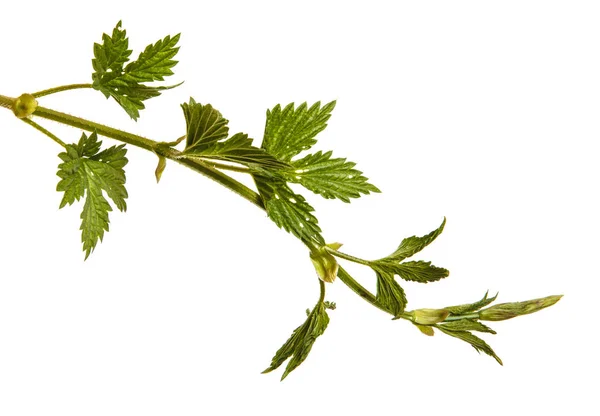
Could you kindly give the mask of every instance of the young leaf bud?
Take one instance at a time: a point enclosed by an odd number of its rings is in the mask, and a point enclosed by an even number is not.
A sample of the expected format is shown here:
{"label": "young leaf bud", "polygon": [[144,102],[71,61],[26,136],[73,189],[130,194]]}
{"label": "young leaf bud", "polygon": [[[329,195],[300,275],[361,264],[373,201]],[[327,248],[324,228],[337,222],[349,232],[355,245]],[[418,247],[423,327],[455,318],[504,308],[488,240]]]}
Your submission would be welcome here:
{"label": "young leaf bud", "polygon": [[522,315],[533,313],[553,305],[561,299],[563,295],[555,295],[542,298],[519,302],[498,304],[479,312],[479,320],[497,321],[509,319]]}
{"label": "young leaf bud", "polygon": [[[332,283],[336,278],[339,266],[335,258],[322,247],[315,251],[311,251],[310,258],[320,279],[328,283]],[[336,250],[341,247],[341,243],[333,243],[327,245],[327,246]]]}
{"label": "young leaf bud", "polygon": [[412,312],[413,320],[414,323],[424,325],[430,325],[438,323],[443,321],[449,316],[449,311],[444,309],[417,309]]}

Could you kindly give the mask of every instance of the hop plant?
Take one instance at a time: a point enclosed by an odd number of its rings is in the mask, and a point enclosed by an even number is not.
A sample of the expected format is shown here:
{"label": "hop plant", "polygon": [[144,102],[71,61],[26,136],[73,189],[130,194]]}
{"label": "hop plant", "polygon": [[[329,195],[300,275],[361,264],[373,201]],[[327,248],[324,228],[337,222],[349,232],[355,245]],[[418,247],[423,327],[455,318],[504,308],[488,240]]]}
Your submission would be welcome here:
{"label": "hop plant", "polygon": [[[154,153],[158,159],[155,177],[159,182],[168,162],[181,164],[219,183],[266,212],[275,225],[291,234],[303,243],[315,268],[320,294],[316,304],[308,310],[306,319],[275,354],[265,373],[276,370],[287,361],[282,379],[304,362],[318,338],[324,334],[330,322],[329,311],[336,309],[336,303],[326,300],[326,286],[339,280],[366,301],[395,319],[407,320],[428,337],[440,332],[463,341],[503,364],[497,354],[475,332],[491,334],[497,333],[480,321],[504,320],[535,312],[555,304],[562,296],[551,296],[522,302],[506,303],[489,306],[498,298],[485,296],[477,302],[448,307],[407,310],[407,297],[399,281],[430,283],[448,277],[449,271],[430,262],[410,259],[429,245],[442,233],[447,219],[426,235],[404,238],[390,255],[370,261],[341,251],[342,243],[326,243],[314,209],[303,195],[293,190],[289,184],[297,184],[326,199],[337,199],[347,203],[364,195],[380,192],[351,161],[327,151],[310,152],[317,141],[317,135],[325,129],[335,107],[336,102],[277,105],[267,111],[264,134],[260,145],[243,132],[230,133],[228,120],[210,104],[190,99],[181,105],[186,134],[169,142],[156,141],[41,106],[37,102],[41,97],[73,89],[92,89],[115,101],[134,121],[138,119],[146,101],[180,85],[157,85],[172,75],[181,35],[167,36],[148,46],[133,60],[126,31],[119,21],[110,34],[103,34],[101,42],[93,44],[92,83],[66,85],[12,98],[0,95],[0,106],[12,110],[16,117],[51,138],[60,146],[57,191],[62,193],[61,207],[83,202],[81,217],[81,240],[86,259],[92,254],[108,229],[113,207],[126,212],[128,193],[126,187],[127,146],[136,146]],[[52,120],[84,131],[77,143],[68,144],[34,120],[41,119]],[[364,266],[376,275],[376,292],[372,293],[364,287],[341,266],[340,261],[350,261]],[[254,180],[255,190],[229,176],[228,171],[248,174]],[[123,144],[104,147],[100,137],[117,140]]]}

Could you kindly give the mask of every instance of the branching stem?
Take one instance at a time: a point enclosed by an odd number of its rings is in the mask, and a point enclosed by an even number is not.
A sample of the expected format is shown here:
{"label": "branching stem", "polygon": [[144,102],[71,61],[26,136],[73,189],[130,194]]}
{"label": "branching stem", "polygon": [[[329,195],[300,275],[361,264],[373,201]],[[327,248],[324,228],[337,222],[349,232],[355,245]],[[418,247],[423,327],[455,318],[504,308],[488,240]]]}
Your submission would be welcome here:
{"label": "branching stem", "polygon": [[341,252],[329,247],[325,246],[324,249],[331,254],[337,257],[350,261],[370,267],[372,263],[366,260],[349,255]]}
{"label": "branching stem", "polygon": [[31,125],[33,127],[43,133],[49,137],[54,141],[63,147],[66,147],[66,144],[60,139],[55,135],[43,127],[32,120],[28,118],[22,118],[21,120],[27,124]]}
{"label": "branching stem", "polygon": [[81,84],[71,84],[52,88],[40,91],[32,94],[36,99],[40,97],[45,96],[59,92],[76,89],[93,88],[92,84],[87,84],[83,83]]}

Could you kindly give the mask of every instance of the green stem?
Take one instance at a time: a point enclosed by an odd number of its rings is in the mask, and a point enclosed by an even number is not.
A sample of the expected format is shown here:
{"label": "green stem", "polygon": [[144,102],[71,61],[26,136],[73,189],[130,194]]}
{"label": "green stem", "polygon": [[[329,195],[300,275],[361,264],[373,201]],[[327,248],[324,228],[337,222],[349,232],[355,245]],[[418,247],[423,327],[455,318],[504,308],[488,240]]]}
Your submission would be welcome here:
{"label": "green stem", "polygon": [[370,304],[387,313],[391,313],[387,309],[380,305],[375,296],[368,290],[361,285],[353,278],[339,265],[337,275],[339,279],[358,295]]}
{"label": "green stem", "polygon": [[325,246],[324,249],[331,254],[337,257],[354,262],[360,264],[370,267],[371,266],[371,262],[343,253],[329,247]]}
{"label": "green stem", "polygon": [[57,143],[63,147],[66,147],[66,144],[60,139],[52,133],[43,127],[32,120],[28,118],[22,118],[21,120],[27,124],[31,125],[33,127],[39,131],[43,133],[49,137]]}
{"label": "green stem", "polygon": [[[117,140],[154,152],[189,168],[217,182],[236,193],[263,210],[267,209],[260,195],[251,189],[225,174],[202,162],[181,158],[181,152],[169,147],[165,147],[163,143],[154,141],[147,138],[123,131],[98,123],[43,107],[38,107],[33,115],[51,120],[90,132],[96,131],[100,135]],[[385,308],[378,304],[374,295],[362,286],[347,273],[343,268],[339,266],[338,275],[340,280],[361,297],[379,309],[389,313]],[[15,100],[16,99],[0,95],[0,106],[12,110]],[[325,283],[320,280],[321,290],[321,300],[324,300],[325,292]],[[303,241],[311,250],[315,249],[315,243]]]}
{"label": "green stem", "polygon": [[0,107],[3,107],[12,110],[13,107],[16,100],[17,99],[1,95],[0,96]]}
{"label": "green stem", "polygon": [[151,151],[158,153],[159,142],[156,142],[147,138],[126,132],[104,125],[91,121],[68,114],[60,112],[44,107],[38,106],[33,115],[58,122],[64,124],[80,129],[92,132],[96,131],[97,133],[106,137],[114,139]]}
{"label": "green stem", "polygon": [[449,316],[442,322],[448,322],[460,320],[465,319],[479,319],[479,313],[470,313],[472,314],[458,315]]}
{"label": "green stem", "polygon": [[45,96],[59,92],[76,89],[91,88],[93,87],[92,84],[68,84],[70,85],[66,85],[48,89],[37,92],[32,94],[35,98],[39,98],[40,97]]}
{"label": "green stem", "polygon": [[326,290],[325,283],[325,282],[320,279],[318,279],[320,284],[320,296],[317,305],[323,303],[325,299]]}

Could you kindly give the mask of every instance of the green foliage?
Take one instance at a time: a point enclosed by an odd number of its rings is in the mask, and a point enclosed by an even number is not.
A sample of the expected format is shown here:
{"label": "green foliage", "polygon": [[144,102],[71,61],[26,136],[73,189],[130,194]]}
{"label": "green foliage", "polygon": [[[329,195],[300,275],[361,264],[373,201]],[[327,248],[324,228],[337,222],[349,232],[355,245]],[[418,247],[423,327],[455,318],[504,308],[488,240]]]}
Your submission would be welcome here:
{"label": "green foliage", "polygon": [[382,262],[377,264],[378,267],[389,272],[399,276],[404,280],[425,283],[437,281],[448,276],[449,270],[431,265],[431,262],[421,261],[409,261],[398,264]]}
{"label": "green foliage", "polygon": [[116,146],[100,151],[101,143],[98,139],[96,133],[92,133],[88,138],[84,133],[78,143],[66,145],[65,152],[58,154],[63,163],[59,164],[57,174],[61,179],[57,186],[57,191],[64,193],[60,206],[70,205],[84,197],[86,198],[81,216],[82,241],[86,259],[94,249],[98,241],[102,241],[104,232],[109,230],[109,220],[108,213],[113,210],[103,194],[108,196],[119,210],[125,211],[127,194],[125,187],[126,178],[123,168],[128,163],[125,157],[126,151],[123,145]]}
{"label": "green foliage", "polygon": [[323,246],[324,241],[320,234],[321,230],[313,213],[314,209],[306,201],[304,197],[292,191],[287,183],[298,183],[310,190],[328,199],[337,198],[345,202],[371,192],[380,192],[378,188],[370,184],[360,171],[354,169],[355,164],[343,158],[331,159],[332,152],[318,152],[293,161],[293,157],[313,146],[316,142],[316,135],[324,130],[335,106],[335,100],[323,106],[318,102],[309,107],[304,103],[295,108],[293,103],[282,108],[278,105],[268,111],[262,148],[282,163],[290,164],[291,168],[279,168],[272,166],[263,166],[264,170],[254,175],[257,188],[263,200],[269,217],[280,227],[306,242],[314,241]]}
{"label": "green foliage", "polygon": [[275,106],[272,110],[267,111],[267,119],[262,146],[266,151],[280,160],[289,162],[291,158],[299,153],[312,147],[316,142],[315,136],[326,128],[326,123],[331,116],[331,112],[335,106],[335,100],[321,107],[320,102],[315,103],[309,109],[305,101],[295,109],[293,103],[289,104],[282,110],[280,105]]}
{"label": "green foliage", "polygon": [[498,295],[497,293],[493,298],[488,298],[489,291],[486,291],[485,295],[481,300],[474,303],[452,306],[443,308],[448,310],[454,315],[461,315],[466,314],[477,311],[495,301]]}
{"label": "green foliage", "polygon": [[490,328],[478,321],[471,319],[462,319],[458,320],[446,322],[439,325],[446,329],[452,331],[475,331],[496,334],[496,332]]}
{"label": "green foliage", "polygon": [[377,285],[376,298],[377,302],[392,314],[396,318],[400,318],[407,304],[407,299],[403,289],[395,280],[393,275],[385,271],[375,269],[377,280]]}
{"label": "green foliage", "polygon": [[455,330],[445,325],[439,324],[435,326],[444,333],[451,336],[462,340],[468,343],[479,352],[483,352],[488,355],[492,357],[501,365],[503,365],[502,361],[485,341],[474,335],[470,332],[465,330]]}
{"label": "green foliage", "polygon": [[259,167],[276,169],[286,167],[287,163],[281,162],[262,149],[252,145],[253,140],[243,133],[238,133],[227,139],[229,131],[228,122],[221,114],[209,104],[204,105],[197,103],[191,97],[189,103],[181,104],[187,124],[186,133],[186,147],[181,156],[186,158],[210,160],[220,160],[242,164],[251,167]]}
{"label": "green foliage", "polygon": [[301,240],[311,242],[315,242],[321,245],[325,244],[317,218],[313,215],[314,209],[311,205],[307,203],[303,196],[293,192],[283,180],[272,177],[258,175],[254,175],[255,183],[264,203],[266,211],[270,219],[279,227],[291,233]]}
{"label": "green foliage", "polygon": [[426,235],[419,237],[413,236],[403,239],[398,248],[393,253],[379,261],[399,262],[414,255],[422,250],[436,239],[442,232],[446,223],[446,219],[445,217],[440,226],[435,230]]}
{"label": "green foliage", "polygon": [[160,95],[160,91],[178,86],[149,86],[143,83],[158,81],[163,81],[165,77],[173,74],[171,68],[178,64],[173,58],[179,49],[176,45],[181,35],[167,36],[154,44],[148,45],[136,60],[124,66],[129,60],[133,50],[129,50],[129,41],[125,30],[121,28],[121,21],[119,21],[113,31],[111,36],[103,33],[102,44],[94,43],[94,57],[92,64],[94,71],[92,75],[93,87],[103,93],[107,98],[112,97],[116,100],[132,119],[137,120],[139,116],[139,111],[145,108],[143,101]]}
{"label": "green foliage", "polygon": [[398,276],[405,280],[423,283],[433,282],[449,276],[449,271],[443,268],[433,266],[431,262],[421,261],[415,261],[401,262],[405,259],[414,255],[422,250],[439,236],[443,230],[446,222],[446,218],[437,229],[426,235],[421,237],[414,236],[403,239],[400,245],[393,253],[386,257],[371,262],[372,267]]}
{"label": "green foliage", "polygon": [[346,202],[350,202],[350,198],[358,198],[363,194],[368,194],[371,192],[380,192],[380,190],[373,185],[367,182],[367,178],[363,176],[361,171],[354,169],[355,163],[347,161],[343,158],[331,158],[332,152],[323,153],[320,151],[316,153],[308,155],[301,159],[292,162],[293,170],[286,172],[286,178],[289,182],[298,183],[315,193],[320,195],[325,198],[330,199],[336,198]]}
{"label": "green foliage", "polygon": [[[135,121],[146,100],[171,87],[148,85],[172,75],[179,36],[168,36],[146,47],[137,60],[130,62],[131,52],[126,32],[119,22],[110,35],[104,34],[101,43],[94,44],[93,83],[69,85],[12,98],[0,95],[0,106],[11,110],[18,118],[47,135],[64,148],[57,174],[60,178],[56,190],[63,193],[60,208],[85,198],[81,215],[82,241],[86,259],[109,229],[109,212],[113,209],[109,201],[121,211],[126,211],[125,166],[127,162],[124,144],[102,150],[96,133],[150,150],[159,157],[155,179],[159,181],[168,159],[192,168],[237,193],[264,210],[277,226],[299,238],[309,248],[310,258],[320,279],[320,300],[312,310],[307,310],[307,318],[277,352],[265,372],[273,371],[289,359],[282,380],[306,359],[317,338],[323,334],[329,323],[328,309],[336,309],[336,303],[324,301],[326,284],[334,282],[336,276],[363,299],[397,319],[406,319],[426,335],[433,336],[435,328],[448,335],[460,339],[501,362],[489,345],[471,332],[496,333],[479,320],[501,320],[535,312],[555,304],[562,296],[553,296],[521,302],[499,304],[485,309],[496,297],[488,298],[488,292],[479,302],[435,309],[423,308],[406,312],[407,297],[396,278],[422,283],[433,282],[448,276],[448,270],[434,266],[428,261],[406,261],[436,239],[444,229],[445,219],[438,228],[426,235],[405,238],[393,253],[381,259],[369,261],[340,252],[341,243],[326,244],[312,206],[290,186],[298,184],[327,199],[338,199],[345,202],[379,190],[346,158],[332,158],[332,152],[318,151],[300,158],[296,157],[316,144],[316,135],[325,129],[336,101],[325,104],[276,106],[268,111],[262,146],[257,148],[245,133],[229,135],[228,120],[209,104],[196,103],[193,99],[182,105],[186,124],[186,136],[172,142],[157,142],[37,105],[37,98],[65,90],[92,86],[108,98],[112,96]],[[84,133],[77,144],[67,144],[32,120],[39,116],[94,132],[88,136]],[[338,264],[339,259],[351,261],[369,267],[375,272],[377,281],[375,295],[366,289]],[[229,170],[250,174],[254,180],[258,193],[222,172]],[[175,147],[185,138],[185,150],[179,151]]]}
{"label": "green foliage", "polygon": [[328,307],[324,302],[319,302],[308,315],[306,321],[300,326],[294,330],[291,336],[281,348],[276,353],[272,360],[270,366],[262,373],[268,373],[276,369],[289,358],[291,358],[280,380],[285,379],[289,373],[295,369],[306,359],[312,348],[317,338],[323,334],[327,327],[329,322],[329,317],[326,311],[327,308],[332,309],[330,303]]}

